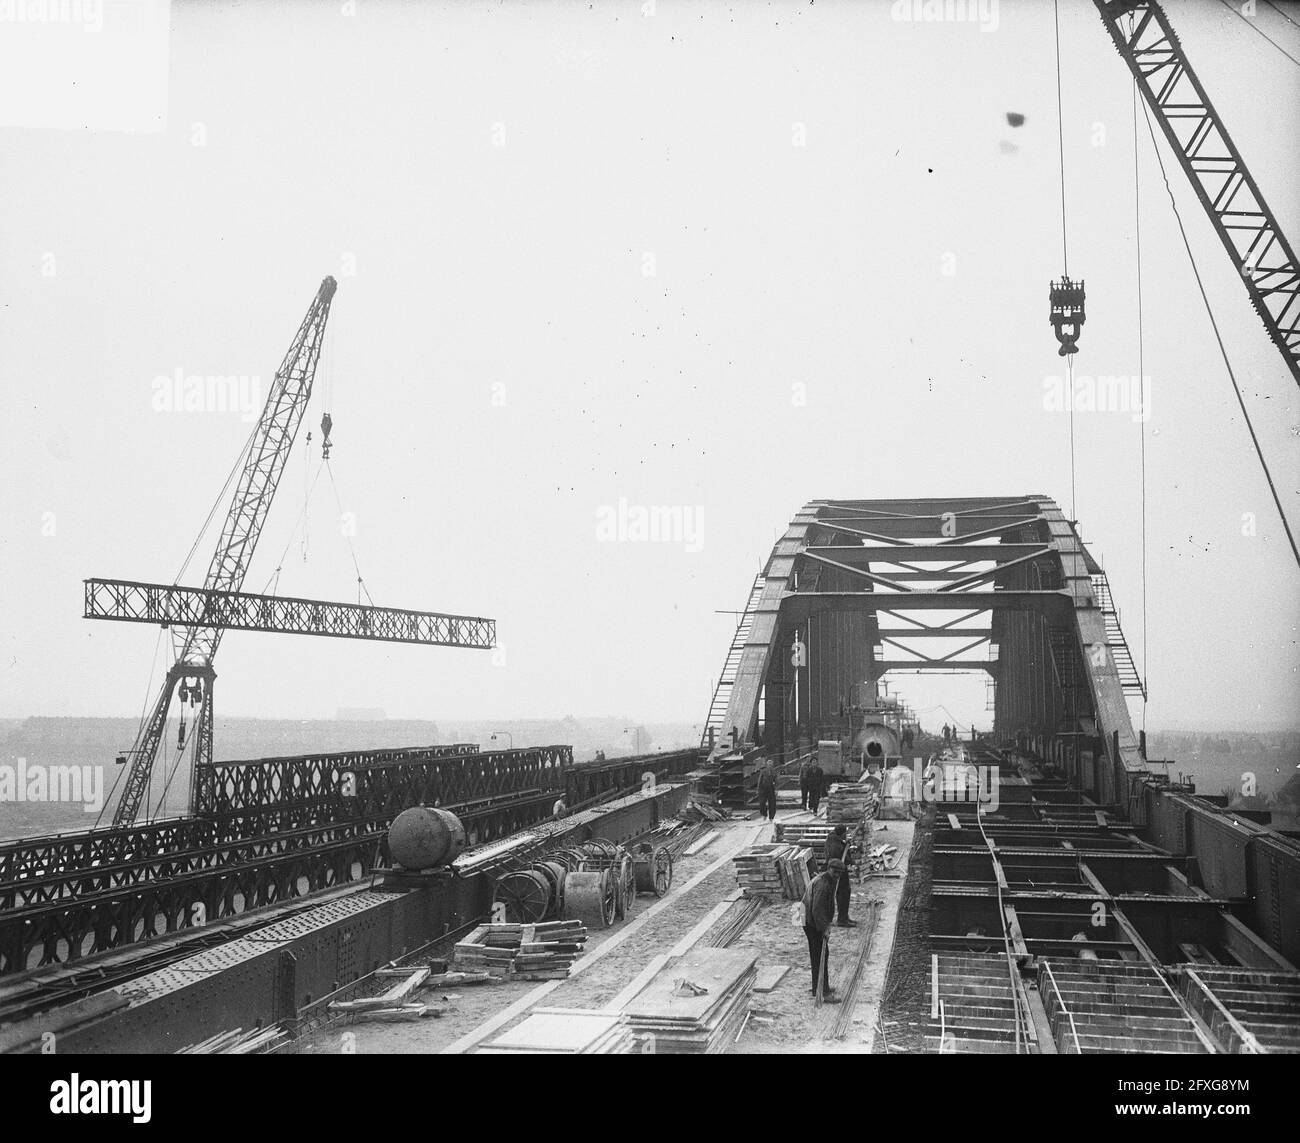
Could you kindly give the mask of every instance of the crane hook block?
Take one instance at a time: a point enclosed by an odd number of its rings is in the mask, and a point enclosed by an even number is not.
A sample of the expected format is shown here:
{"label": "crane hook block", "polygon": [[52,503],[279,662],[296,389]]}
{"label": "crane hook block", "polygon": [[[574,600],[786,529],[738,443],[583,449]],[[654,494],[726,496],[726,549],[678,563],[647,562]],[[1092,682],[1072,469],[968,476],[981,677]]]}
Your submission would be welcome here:
{"label": "crane hook block", "polygon": [[325,412],[322,417],[321,428],[323,438],[322,445],[322,459],[329,459],[331,447],[330,434],[332,427],[332,418],[328,412]]}
{"label": "crane hook block", "polygon": [[1077,341],[1085,320],[1085,297],[1084,282],[1080,280],[1076,282],[1063,275],[1060,281],[1050,282],[1050,321],[1054,328],[1056,338],[1060,344],[1059,356],[1070,356],[1078,351]]}

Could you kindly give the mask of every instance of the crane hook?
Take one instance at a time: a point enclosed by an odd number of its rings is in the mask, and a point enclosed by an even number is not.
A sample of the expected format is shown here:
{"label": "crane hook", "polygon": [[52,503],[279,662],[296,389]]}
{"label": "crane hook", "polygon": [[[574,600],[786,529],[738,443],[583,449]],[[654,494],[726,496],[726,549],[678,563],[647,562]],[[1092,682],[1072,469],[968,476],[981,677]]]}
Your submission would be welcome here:
{"label": "crane hook", "polygon": [[321,423],[321,429],[323,437],[322,446],[322,458],[328,460],[331,448],[330,434],[333,422],[329,412],[324,412]]}
{"label": "crane hook", "polygon": [[1085,293],[1083,280],[1073,281],[1064,274],[1059,282],[1051,281],[1049,294],[1050,310],[1049,321],[1053,325],[1056,337],[1060,345],[1058,356],[1070,356],[1078,351],[1077,341],[1085,320]]}

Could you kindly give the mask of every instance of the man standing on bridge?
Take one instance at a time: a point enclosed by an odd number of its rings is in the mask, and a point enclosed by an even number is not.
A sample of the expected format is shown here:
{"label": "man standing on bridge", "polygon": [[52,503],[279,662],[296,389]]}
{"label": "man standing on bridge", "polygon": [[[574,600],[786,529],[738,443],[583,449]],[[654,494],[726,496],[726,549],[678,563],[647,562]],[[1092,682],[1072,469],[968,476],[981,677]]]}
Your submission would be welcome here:
{"label": "man standing on bridge", "polygon": [[809,773],[812,763],[812,755],[804,758],[800,766],[799,773],[799,784],[801,799],[801,809],[806,811],[809,807]]}
{"label": "man standing on bridge", "polygon": [[774,820],[776,811],[777,772],[770,759],[766,759],[759,770],[758,777],[759,817],[766,818],[770,821]]}
{"label": "man standing on bridge", "polygon": [[823,784],[824,774],[815,757],[811,762],[807,775],[808,787],[808,807],[815,816],[819,807],[823,791]]}
{"label": "man standing on bridge", "polygon": [[825,870],[817,875],[809,884],[802,898],[804,929],[810,952],[812,995],[818,995],[819,985],[823,1003],[840,1003],[829,984],[828,962],[829,958],[829,931],[835,911],[835,896],[837,879],[846,874],[844,863],[836,858],[829,861]]}
{"label": "man standing on bridge", "polygon": [[838,860],[844,869],[837,881],[835,895],[839,927],[856,927],[857,923],[849,918],[851,888],[847,865],[847,854],[849,846],[845,825],[839,823],[827,838],[825,845],[825,853],[829,866]]}

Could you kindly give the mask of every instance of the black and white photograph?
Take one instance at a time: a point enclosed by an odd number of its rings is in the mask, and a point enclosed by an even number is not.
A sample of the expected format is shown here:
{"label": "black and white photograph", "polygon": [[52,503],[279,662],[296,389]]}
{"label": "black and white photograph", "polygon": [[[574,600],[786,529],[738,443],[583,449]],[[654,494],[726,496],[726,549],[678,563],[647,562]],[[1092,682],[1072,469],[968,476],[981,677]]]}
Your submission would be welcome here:
{"label": "black and white photograph", "polygon": [[437,1073],[435,1115],[472,1103],[494,1125],[543,1130],[540,1083],[583,1125],[588,1086],[638,1075],[666,1095],[669,1063],[549,1075],[476,1056],[679,1055],[778,1056],[773,1101],[843,1085],[878,1115],[920,1074],[1016,1084],[1007,1056],[1094,1056],[1026,1066],[1026,1097],[1085,1126],[1201,1124],[1220,1133],[1287,1091],[1271,1064],[1184,1057],[1300,1055],[1300,45],[1300,2],[1251,0],[0,0],[0,1044],[37,1119],[190,1125],[195,1083],[304,1084],[323,1127],[346,1083],[399,1119]]}

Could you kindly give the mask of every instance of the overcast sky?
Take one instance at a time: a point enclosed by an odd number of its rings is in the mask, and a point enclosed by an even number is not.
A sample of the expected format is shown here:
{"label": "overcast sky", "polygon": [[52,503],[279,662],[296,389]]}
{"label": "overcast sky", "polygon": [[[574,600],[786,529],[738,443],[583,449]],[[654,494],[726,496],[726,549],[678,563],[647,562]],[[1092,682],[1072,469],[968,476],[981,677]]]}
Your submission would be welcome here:
{"label": "overcast sky", "polygon": [[[1047,2],[986,4],[967,22],[900,21],[891,3],[356,3],[71,5],[83,23],[0,22],[0,481],[0,714],[133,715],[145,699],[157,630],[81,619],[81,580],[89,576],[171,581],[251,426],[241,412],[161,410],[157,377],[257,376],[259,402],[322,276],[340,280],[309,422],[287,471],[245,588],[260,591],[284,553],[282,593],[354,600],[355,576],[328,481],[316,485],[304,562],[299,518],[327,404],[334,419],[333,469],[363,575],[376,603],[497,617],[503,654],[233,632],[218,656],[218,715],[330,717],[340,705],[436,719],[601,714],[701,722],[738,608],[778,532],[807,499],[1044,493],[1070,511],[1068,416],[1044,408],[1044,388],[1062,369],[1047,318],[1047,284],[1062,268],[1052,7]],[[1299,579],[1209,328],[1142,125],[1142,227],[1146,372],[1149,726],[1296,723]],[[1078,375],[1137,374],[1131,79],[1089,0],[1062,0],[1061,28],[1070,269],[1089,289]],[[1300,69],[1219,3],[1166,4],[1192,61],[1286,230],[1296,238]],[[1169,158],[1171,182],[1279,490],[1300,525],[1297,391],[1183,176]],[[1138,420],[1123,410],[1076,414],[1077,512],[1085,540],[1106,564],[1129,638],[1142,661]],[[702,529],[692,542],[602,542],[596,524],[620,503],[679,507]],[[901,680],[912,704],[986,722],[982,679]],[[1297,56],[1300,30],[1261,5],[1256,23]],[[216,536],[210,531],[183,582],[200,583]]]}

